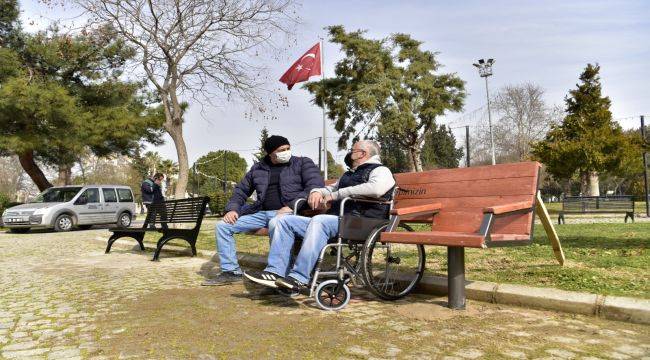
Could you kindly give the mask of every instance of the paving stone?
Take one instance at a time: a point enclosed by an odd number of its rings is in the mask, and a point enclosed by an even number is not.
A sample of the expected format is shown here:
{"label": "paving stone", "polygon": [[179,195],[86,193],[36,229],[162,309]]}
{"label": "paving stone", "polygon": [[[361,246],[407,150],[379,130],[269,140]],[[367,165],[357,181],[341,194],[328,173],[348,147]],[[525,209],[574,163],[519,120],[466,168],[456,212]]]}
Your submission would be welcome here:
{"label": "paving stone", "polygon": [[[138,325],[141,321],[126,304],[131,301],[143,303],[152,299],[151,294],[180,289],[213,291],[197,287],[203,277],[197,273],[200,268],[217,268],[204,259],[181,256],[164,258],[160,263],[152,263],[141,254],[116,251],[108,256],[103,254],[104,245],[84,238],[86,232],[29,234],[21,236],[20,247],[12,236],[0,232],[0,288],[6,289],[0,300],[0,358],[38,357],[51,359],[180,358],[170,354],[152,354],[145,352],[158,347],[146,342],[156,337]],[[359,288],[353,288],[353,300],[343,312],[331,313],[315,309],[312,300],[301,297],[291,301],[291,306],[283,306],[288,299],[278,296],[241,297],[240,286],[221,291],[221,296],[210,298],[219,304],[201,304],[204,312],[208,308],[218,310],[225,300],[239,320],[261,315],[297,320],[288,331],[319,341],[303,325],[336,318],[336,325],[332,329],[338,336],[330,346],[341,352],[340,358],[371,358],[428,359],[433,357],[455,359],[502,358],[527,359],[535,355],[552,359],[588,357],[596,353],[603,358],[640,359],[650,356],[649,329],[640,325],[615,322],[591,316],[572,315],[471,301],[465,311],[452,312],[441,306],[440,300],[429,296],[411,296],[396,302],[377,301],[375,297]],[[99,353],[107,349],[104,344],[120,344],[134,334],[149,345],[135,352]],[[216,358],[243,358],[197,348],[191,357]],[[199,324],[203,316],[191,307],[169,317],[182,319],[194,317],[195,324]],[[261,348],[257,357],[296,358],[269,352]],[[310,353],[310,347],[300,347],[303,357],[322,357],[323,353]],[[427,316],[403,310],[408,308],[422,310]],[[227,347],[217,347],[220,351],[237,345],[236,341]],[[473,290],[490,292],[477,285]],[[217,334],[196,334],[196,336],[209,335],[218,338]],[[45,344],[57,346],[48,350]],[[226,325],[221,330],[230,331]],[[182,345],[186,339],[178,339]]]}
{"label": "paving stone", "polygon": [[52,351],[48,354],[48,359],[68,359],[81,356],[81,350],[79,349],[71,348],[71,349]]}
{"label": "paving stone", "polygon": [[8,359],[19,359],[32,358],[36,356],[44,354],[48,352],[48,349],[43,348],[37,349],[22,350],[12,351],[5,351],[7,348],[3,348],[2,352],[2,356]]}
{"label": "paving stone", "polygon": [[30,341],[26,342],[19,342],[4,346],[2,350],[14,351],[15,350],[21,350],[30,349],[35,347],[39,344],[38,343],[33,341]]}

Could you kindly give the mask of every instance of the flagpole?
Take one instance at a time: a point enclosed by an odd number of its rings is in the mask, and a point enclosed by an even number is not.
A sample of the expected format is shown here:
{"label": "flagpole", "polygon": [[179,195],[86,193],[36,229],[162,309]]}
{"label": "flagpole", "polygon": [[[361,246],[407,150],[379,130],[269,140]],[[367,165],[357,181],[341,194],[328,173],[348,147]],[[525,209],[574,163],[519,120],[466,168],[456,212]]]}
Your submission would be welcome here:
{"label": "flagpole", "polygon": [[[323,112],[323,136],[322,134],[323,140],[323,165],[324,179],[327,180],[328,178],[328,161],[327,146],[326,113],[325,108],[326,104],[324,101],[322,110]],[[325,73],[323,63],[324,65],[324,54],[323,41],[321,37],[320,42],[320,60],[322,80],[326,79],[325,78]]]}

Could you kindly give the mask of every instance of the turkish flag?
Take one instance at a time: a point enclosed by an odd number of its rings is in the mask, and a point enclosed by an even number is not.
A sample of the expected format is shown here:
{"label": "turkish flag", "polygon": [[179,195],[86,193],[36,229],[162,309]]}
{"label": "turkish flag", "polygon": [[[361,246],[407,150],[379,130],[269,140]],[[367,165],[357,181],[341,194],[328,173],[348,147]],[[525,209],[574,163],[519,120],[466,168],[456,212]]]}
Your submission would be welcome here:
{"label": "turkish flag", "polygon": [[289,91],[296,83],[306,81],[312,76],[321,75],[321,54],[320,43],[317,43],[295,62],[291,66],[282,76],[279,80],[283,83],[287,84]]}

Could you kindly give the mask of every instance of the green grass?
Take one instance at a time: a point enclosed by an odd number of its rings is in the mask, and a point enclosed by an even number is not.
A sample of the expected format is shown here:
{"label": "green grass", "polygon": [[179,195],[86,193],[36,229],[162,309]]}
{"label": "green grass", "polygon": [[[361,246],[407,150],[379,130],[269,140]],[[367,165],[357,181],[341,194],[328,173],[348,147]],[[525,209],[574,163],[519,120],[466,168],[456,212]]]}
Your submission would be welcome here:
{"label": "green grass", "polygon": [[[544,287],[551,287],[576,291],[583,291],[601,294],[650,298],[650,256],[647,249],[650,244],[650,223],[625,224],[621,223],[603,223],[601,224],[569,224],[556,226],[567,260],[564,266],[560,266],[554,257],[552,249],[541,225],[535,225],[533,244],[529,246],[483,249],[466,249],[467,279],[521,284]],[[248,235],[236,235],[237,247],[239,252],[251,254],[267,254],[269,246],[268,238]],[[437,274],[446,275],[446,248],[433,246],[427,248],[427,272]],[[214,222],[210,221],[203,226],[197,244],[198,248],[214,251]],[[155,242],[155,234],[148,234],[147,241]],[[177,244],[185,246],[182,241]]]}

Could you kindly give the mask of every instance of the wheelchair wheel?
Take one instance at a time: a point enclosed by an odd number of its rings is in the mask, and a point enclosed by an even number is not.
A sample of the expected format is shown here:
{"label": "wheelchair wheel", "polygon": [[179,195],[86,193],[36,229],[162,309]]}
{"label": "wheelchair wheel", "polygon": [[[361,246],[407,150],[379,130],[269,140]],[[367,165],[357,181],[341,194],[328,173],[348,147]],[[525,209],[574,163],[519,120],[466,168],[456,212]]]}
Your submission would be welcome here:
{"label": "wheelchair wheel", "polygon": [[316,290],[315,297],[317,303],[320,308],[330,311],[342,310],[348,303],[351,297],[350,289],[347,284],[339,284],[339,281],[335,279],[330,279],[319,284]]}
{"label": "wheelchair wheel", "polygon": [[[364,281],[368,289],[378,297],[388,300],[394,300],[405,296],[413,290],[423,276],[425,264],[425,255],[424,246],[413,244],[380,243],[380,234],[386,229],[387,224],[379,227],[372,231],[366,242],[361,256],[362,260],[361,268]],[[406,224],[399,226],[408,231],[413,230]]]}

